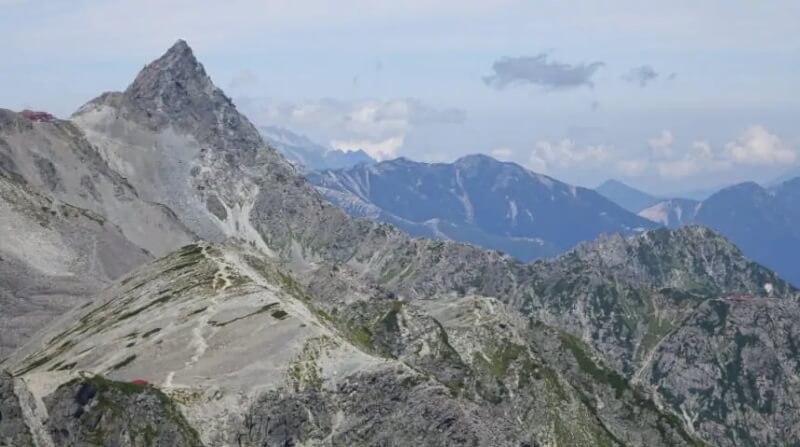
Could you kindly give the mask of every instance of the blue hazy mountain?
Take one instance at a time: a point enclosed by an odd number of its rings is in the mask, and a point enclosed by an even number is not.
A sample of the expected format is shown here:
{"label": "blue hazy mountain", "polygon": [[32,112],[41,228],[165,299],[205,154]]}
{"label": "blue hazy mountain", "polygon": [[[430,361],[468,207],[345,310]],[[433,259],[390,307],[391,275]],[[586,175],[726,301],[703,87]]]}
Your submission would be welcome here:
{"label": "blue hazy mountain", "polygon": [[800,284],[800,205],[800,178],[795,178],[770,188],[765,188],[754,182],[741,183],[722,189],[702,202],[686,201],[680,203],[674,200],[661,202],[639,213],[642,216],[671,227],[694,224],[704,225],[715,229],[736,244],[750,258],[772,269],[794,284]]}
{"label": "blue hazy mountain", "polygon": [[776,186],[800,176],[800,166],[795,166],[790,169],[781,175],[771,181],[767,182],[765,186],[771,187]]}
{"label": "blue hazy mountain", "polygon": [[470,155],[451,163],[427,164],[402,158],[370,165],[359,165],[348,169],[330,170],[309,173],[308,178],[328,199],[353,215],[367,217],[392,223],[415,235],[457,240],[503,251],[523,260],[554,255],[572,247],[579,242],[593,239],[602,233],[631,233],[658,225],[629,212],[593,190],[569,185],[547,176],[532,172],[514,163],[501,162],[484,155]]}
{"label": "blue hazy mountain", "polygon": [[605,197],[631,212],[636,213],[660,201],[660,199],[652,195],[639,190],[619,181],[613,179],[609,179],[595,189],[599,193]]}
{"label": "blue hazy mountain", "polygon": [[345,151],[326,147],[313,141],[305,136],[277,126],[264,126],[258,129],[263,137],[286,158],[295,165],[305,170],[337,169],[351,167],[362,163],[370,164],[376,161],[362,150],[352,151]]}

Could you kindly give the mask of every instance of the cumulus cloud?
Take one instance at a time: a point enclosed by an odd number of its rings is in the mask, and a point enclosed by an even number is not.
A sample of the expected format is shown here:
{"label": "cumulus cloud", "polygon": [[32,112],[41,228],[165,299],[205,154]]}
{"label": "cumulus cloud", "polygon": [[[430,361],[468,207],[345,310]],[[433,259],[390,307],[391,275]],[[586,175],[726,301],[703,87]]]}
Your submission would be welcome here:
{"label": "cumulus cloud", "polygon": [[796,152],[781,141],[779,137],[771,133],[762,126],[756,125],[749,128],[735,141],[727,144],[725,150],[725,155],[733,161],[737,163],[749,165],[771,165],[783,163],[793,163],[796,158]]}
{"label": "cumulus cloud", "polygon": [[342,141],[334,140],[329,143],[333,148],[345,151],[353,151],[362,150],[368,154],[374,159],[381,160],[396,158],[398,152],[403,145],[404,141],[404,137],[392,137],[385,140],[376,142],[367,140],[363,141]]}
{"label": "cumulus cloud", "polygon": [[694,141],[685,152],[677,154],[672,147],[673,139],[669,132],[664,131],[661,136],[649,141],[653,155],[656,160],[656,170],[661,177],[676,179],[716,172],[726,171],[743,166],[759,166],[785,164],[793,163],[797,157],[796,151],[789,147],[777,136],[771,133],[762,126],[756,125],[748,128],[734,141],[727,143],[720,149],[715,149],[708,141]]}
{"label": "cumulus cloud", "polygon": [[572,65],[548,59],[546,54],[542,53],[535,56],[525,56],[513,58],[504,58],[497,61],[492,65],[493,74],[482,78],[486,84],[499,90],[515,85],[531,84],[552,89],[565,89],[586,86],[593,87],[592,78],[597,71],[605,64],[599,61]]}
{"label": "cumulus cloud", "polygon": [[514,152],[509,148],[501,147],[503,148],[496,148],[491,151],[491,155],[495,158],[499,160],[507,161],[513,159]]}
{"label": "cumulus cloud", "polygon": [[648,65],[642,65],[640,66],[631,68],[629,72],[623,76],[624,80],[634,83],[638,83],[640,87],[644,87],[651,81],[656,79],[659,75],[654,69],[654,68]]}
{"label": "cumulus cloud", "polygon": [[556,142],[540,141],[536,143],[527,163],[528,167],[535,171],[542,172],[547,172],[555,168],[564,168],[580,164],[601,162],[607,159],[609,154],[607,148],[603,145],[591,145],[581,148],[577,146],[573,140],[566,139]]}
{"label": "cumulus cloud", "polygon": [[623,175],[629,177],[637,177],[643,175],[649,166],[649,162],[646,160],[635,159],[631,160],[621,160],[616,163],[616,167],[619,172]]}
{"label": "cumulus cloud", "polygon": [[658,136],[648,139],[648,144],[652,157],[659,159],[668,158],[672,156],[672,146],[674,138],[671,132],[667,130],[662,130]]}
{"label": "cumulus cloud", "polygon": [[716,156],[709,143],[702,141],[695,141],[683,155],[677,158],[659,161],[656,165],[657,170],[660,176],[666,178],[684,178],[696,175],[702,172],[710,172],[724,170],[730,167],[730,162]]}
{"label": "cumulus cloud", "polygon": [[335,147],[346,150],[350,148],[363,149],[379,160],[395,156],[402,147],[409,133],[413,131],[427,126],[448,125],[457,125],[465,121],[466,113],[461,109],[432,107],[412,98],[387,100],[369,99],[346,101],[331,99],[310,100],[299,102],[283,102],[267,99],[237,98],[237,102],[245,113],[259,125],[273,125],[285,127],[308,134],[313,138],[330,142]]}

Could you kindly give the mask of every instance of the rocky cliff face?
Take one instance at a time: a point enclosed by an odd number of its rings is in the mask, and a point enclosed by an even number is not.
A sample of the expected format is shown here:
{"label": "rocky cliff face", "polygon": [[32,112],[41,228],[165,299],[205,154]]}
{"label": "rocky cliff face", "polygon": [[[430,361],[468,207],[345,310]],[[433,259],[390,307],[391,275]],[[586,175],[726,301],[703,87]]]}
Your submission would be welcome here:
{"label": "rocky cliff face", "polygon": [[707,300],[688,317],[686,323],[672,333],[660,343],[644,371],[641,379],[657,389],[665,402],[692,424],[698,432],[705,433],[720,446],[761,445],[795,445],[800,437],[796,417],[799,392],[796,377],[800,367],[797,342],[800,332],[797,300],[773,299],[756,299],[748,301],[723,300]]}
{"label": "rocky cliff face", "polygon": [[747,256],[778,272],[781,276],[795,284],[800,284],[800,272],[794,254],[800,247],[800,211],[800,177],[769,188],[750,182],[738,184],[722,189],[701,202],[683,199],[677,199],[661,202],[641,212],[641,216],[656,221],[673,228],[685,225],[704,225],[712,228],[724,235],[740,247]]}
{"label": "rocky cliff face", "polygon": [[[704,327],[703,309],[734,293],[751,293],[759,303],[778,303],[790,316],[797,305],[796,291],[771,272],[747,260],[730,242],[708,229],[652,230],[633,237],[607,237],[580,246],[554,260],[523,264],[503,254],[453,242],[411,238],[390,225],[350,217],[328,203],[270,146],[211,82],[184,42],[179,42],[161,58],[145,68],[126,92],[105,94],[76,112],[73,122],[98,163],[128,182],[133,201],[162,209],[186,239],[196,235],[205,240],[170,251],[182,237],[172,236],[160,248],[171,253],[135,268],[59,318],[16,351],[1,366],[12,371],[15,396],[0,399],[0,437],[41,446],[60,445],[449,445],[546,446],[743,444],[767,445],[777,439],[797,442],[795,435],[777,433],[797,418],[794,413],[763,412],[764,429],[751,425],[733,437],[722,428],[749,416],[762,400],[726,391],[764,372],[765,362],[741,361],[739,374],[720,375],[726,363],[711,356],[726,339],[714,336],[698,351],[688,335]],[[691,383],[698,374],[665,366],[682,362],[714,372],[703,382],[715,400],[703,398]],[[756,384],[760,394],[789,392],[788,373]],[[120,228],[110,232],[132,242],[127,254],[142,248],[106,206],[97,211]],[[788,366],[792,343],[774,344],[774,356]],[[782,396],[778,408],[789,408],[793,398]],[[761,320],[742,317],[741,324],[756,326]],[[132,385],[135,379],[146,379],[152,386]],[[119,275],[143,261],[119,267]],[[106,234],[92,227],[92,238]]]}
{"label": "rocky cliff face", "polygon": [[540,319],[579,335],[606,355],[625,376],[632,377],[649,357],[655,345],[675,328],[685,323],[684,319],[699,305],[707,300],[739,293],[750,293],[761,296],[772,294],[783,296],[792,293],[792,288],[770,271],[747,260],[735,246],[712,231],[701,227],[688,227],[677,231],[655,230],[634,238],[608,237],[583,245],[551,262],[535,265],[534,295],[521,305],[531,314]]}
{"label": "rocky cliff face", "polygon": [[144,385],[116,382],[98,377],[75,379],[58,387],[58,389],[44,399],[48,414],[47,427],[54,444],[58,446],[122,445],[136,447],[188,447],[200,445],[198,434],[186,421],[169,398],[157,389]]}
{"label": "rocky cliff face", "polygon": [[16,393],[15,388],[15,379],[8,373],[3,370],[0,374],[0,416],[0,446],[22,446],[35,445],[33,436],[26,420],[24,409],[19,397]]}

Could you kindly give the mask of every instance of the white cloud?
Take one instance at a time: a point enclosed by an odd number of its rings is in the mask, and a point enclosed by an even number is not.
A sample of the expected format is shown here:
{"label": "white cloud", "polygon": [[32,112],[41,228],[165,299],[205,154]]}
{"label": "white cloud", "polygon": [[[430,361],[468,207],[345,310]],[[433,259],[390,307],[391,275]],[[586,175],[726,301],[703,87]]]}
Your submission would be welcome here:
{"label": "white cloud", "polygon": [[540,172],[547,172],[554,168],[564,168],[580,164],[602,162],[608,157],[608,151],[604,145],[592,145],[581,148],[577,147],[574,141],[569,139],[564,139],[560,141],[553,143],[545,141],[540,141],[536,143],[527,164],[532,170]]}
{"label": "white cloud", "polygon": [[385,140],[376,142],[370,141],[331,141],[330,144],[333,148],[348,151],[352,151],[363,150],[376,160],[383,160],[396,158],[398,151],[403,145],[404,141],[404,137],[393,137]]}
{"label": "white cloud", "polygon": [[671,132],[667,130],[663,130],[658,136],[648,140],[648,145],[654,158],[668,158],[672,156],[672,145],[674,141],[674,138]]}
{"label": "white cloud", "polygon": [[657,168],[660,176],[667,178],[685,178],[697,174],[701,167],[695,162],[689,159],[680,159],[682,160],[666,161],[658,163]]}
{"label": "white cloud", "polygon": [[637,177],[642,175],[646,171],[649,166],[649,162],[646,160],[621,160],[616,163],[617,170],[627,177]]}
{"label": "white cloud", "polygon": [[710,144],[704,141],[695,141],[687,152],[680,158],[659,161],[656,166],[660,176],[666,178],[686,178],[706,172],[716,172],[729,169],[732,165],[729,161],[715,154]]}
{"label": "white cloud", "polygon": [[746,165],[772,165],[784,163],[793,163],[796,158],[796,152],[791,148],[784,144],[779,137],[771,133],[761,125],[754,125],[749,128],[735,141],[727,144],[725,150],[725,156],[734,162]]}
{"label": "white cloud", "polygon": [[748,166],[785,164],[793,163],[797,157],[796,152],[781,141],[779,137],[771,133],[762,126],[754,125],[745,130],[739,138],[726,144],[723,150],[715,151],[709,142],[703,141],[695,141],[690,147],[688,151],[679,157],[671,157],[659,160],[657,164],[657,169],[659,176],[667,178],[684,178],[714,172],[729,171],[737,167]]}
{"label": "white cloud", "polygon": [[343,101],[331,99],[309,100],[295,103],[289,102],[280,102],[268,99],[238,98],[237,102],[245,113],[259,125],[272,125],[284,127],[307,134],[314,139],[333,142],[335,147],[343,149],[362,149],[379,159],[389,158],[397,155],[410,133],[416,129],[429,126],[458,124],[464,121],[466,115],[462,110],[453,108],[436,108],[428,106],[415,99],[391,99],[387,100],[369,99]]}
{"label": "white cloud", "polygon": [[502,147],[500,148],[496,148],[491,151],[491,155],[496,159],[506,161],[511,160],[514,154],[513,150],[509,148]]}

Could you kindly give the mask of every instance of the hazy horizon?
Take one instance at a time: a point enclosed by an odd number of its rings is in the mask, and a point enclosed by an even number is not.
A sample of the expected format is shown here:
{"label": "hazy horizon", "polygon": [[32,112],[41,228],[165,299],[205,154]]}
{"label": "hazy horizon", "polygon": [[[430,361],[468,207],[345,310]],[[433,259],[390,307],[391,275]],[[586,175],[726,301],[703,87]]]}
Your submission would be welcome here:
{"label": "hazy horizon", "polygon": [[[655,7],[630,1],[607,2],[602,5],[580,1],[529,3],[516,1],[405,2],[399,6],[352,0],[331,7],[326,2],[236,1],[195,9],[188,0],[99,2],[87,0],[73,2],[0,0],[0,31],[7,55],[0,64],[0,107],[44,109],[64,117],[104,90],[123,90],[143,64],[157,57],[179,37],[189,41],[211,76],[256,124],[284,126],[326,145],[347,150],[362,148],[380,160],[402,156],[421,161],[450,161],[469,153],[485,153],[574,184],[594,186],[611,177],[656,194],[711,188],[746,180],[768,182],[798,164],[800,100],[800,81],[792,75],[800,66],[800,30],[795,26],[800,4],[786,1],[765,3],[681,1]],[[170,17],[170,11],[181,11],[180,21]]]}

